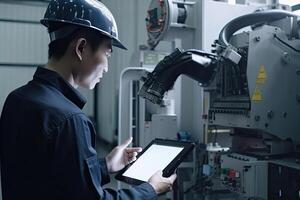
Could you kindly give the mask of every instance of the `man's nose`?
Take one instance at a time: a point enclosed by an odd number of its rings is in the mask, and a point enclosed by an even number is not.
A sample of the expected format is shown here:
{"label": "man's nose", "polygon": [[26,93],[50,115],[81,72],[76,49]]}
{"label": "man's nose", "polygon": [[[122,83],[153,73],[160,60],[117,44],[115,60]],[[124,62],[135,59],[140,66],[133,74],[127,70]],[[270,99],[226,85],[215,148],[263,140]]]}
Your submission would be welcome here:
{"label": "man's nose", "polygon": [[108,66],[107,64],[104,68],[104,70],[103,70],[105,73],[108,72]]}

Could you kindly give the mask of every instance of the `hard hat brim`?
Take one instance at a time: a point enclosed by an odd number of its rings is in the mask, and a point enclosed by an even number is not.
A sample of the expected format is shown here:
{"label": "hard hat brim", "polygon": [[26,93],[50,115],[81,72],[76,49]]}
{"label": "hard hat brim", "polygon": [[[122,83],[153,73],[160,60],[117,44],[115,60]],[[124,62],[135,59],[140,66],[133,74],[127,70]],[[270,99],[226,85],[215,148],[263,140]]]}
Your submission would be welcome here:
{"label": "hard hat brim", "polygon": [[120,41],[115,38],[112,38],[113,42],[112,40],[112,45],[119,48],[126,50],[128,50]]}
{"label": "hard hat brim", "polygon": [[126,50],[128,50],[121,42],[121,41],[116,38],[112,36],[108,33],[104,31],[99,29],[96,27],[89,25],[85,25],[74,22],[67,21],[59,19],[43,19],[39,21],[41,24],[47,27],[49,27],[49,22],[56,22],[68,24],[77,25],[81,27],[84,27],[93,29],[98,31],[100,35],[101,34],[104,35],[112,39],[112,45],[119,48]]}

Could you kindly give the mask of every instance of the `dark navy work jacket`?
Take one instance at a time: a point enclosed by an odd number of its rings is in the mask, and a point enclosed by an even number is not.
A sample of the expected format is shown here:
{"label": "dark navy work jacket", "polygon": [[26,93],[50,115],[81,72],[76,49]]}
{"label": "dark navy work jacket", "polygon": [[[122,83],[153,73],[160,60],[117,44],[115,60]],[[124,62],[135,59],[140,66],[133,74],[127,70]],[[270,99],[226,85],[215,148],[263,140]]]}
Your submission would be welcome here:
{"label": "dark navy work jacket", "polygon": [[110,181],[106,165],[105,159],[99,159],[95,150],[95,131],[93,125],[86,115],[81,111],[86,101],[79,93],[79,92],[54,71],[39,67],[30,82],[10,93],[5,102],[2,112],[0,122],[0,141],[1,173],[3,200],[86,200],[137,199],[150,200],[157,199],[154,189],[147,183],[127,189],[124,189],[116,191],[111,189],[103,189],[102,186]]}

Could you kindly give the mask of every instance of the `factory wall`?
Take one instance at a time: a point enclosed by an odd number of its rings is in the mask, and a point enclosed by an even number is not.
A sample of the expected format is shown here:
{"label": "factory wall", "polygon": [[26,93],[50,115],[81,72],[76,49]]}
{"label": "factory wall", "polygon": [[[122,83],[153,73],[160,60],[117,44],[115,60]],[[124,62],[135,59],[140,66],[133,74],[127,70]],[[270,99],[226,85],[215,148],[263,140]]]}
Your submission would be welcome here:
{"label": "factory wall", "polygon": [[24,84],[30,80],[35,70],[35,66],[46,62],[47,58],[47,48],[48,39],[46,31],[38,22],[45,10],[45,5],[40,4],[0,3],[0,85],[1,89],[0,98],[0,110],[1,112],[6,97],[12,90]]}
{"label": "factory wall", "polygon": [[[0,3],[0,86],[1,90],[0,95],[0,113],[1,113],[4,102],[8,94],[15,89],[31,80],[37,66],[44,65],[47,61],[47,54],[49,39],[46,28],[41,25],[39,21],[43,16],[47,6],[47,3],[33,2],[25,2],[5,1]],[[88,102],[84,109],[84,110],[89,116],[93,115],[93,92],[81,89],[81,92],[88,98]]]}

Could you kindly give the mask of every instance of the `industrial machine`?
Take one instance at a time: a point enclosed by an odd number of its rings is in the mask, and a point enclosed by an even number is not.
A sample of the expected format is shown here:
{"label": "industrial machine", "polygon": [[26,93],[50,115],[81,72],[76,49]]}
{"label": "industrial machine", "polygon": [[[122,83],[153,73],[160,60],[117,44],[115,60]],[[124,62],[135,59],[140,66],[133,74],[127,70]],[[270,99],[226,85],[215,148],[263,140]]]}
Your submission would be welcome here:
{"label": "industrial machine", "polygon": [[[186,51],[178,49],[158,63],[154,70],[146,74],[143,86],[139,92],[140,96],[156,104],[161,104],[164,96],[173,86],[177,78],[181,75],[185,75],[198,82],[204,88],[202,120],[206,123],[203,132],[203,143],[213,142],[204,149],[206,158],[201,160],[201,167],[198,171],[202,176],[195,175],[196,179],[193,186],[186,191],[189,199],[300,199],[300,166],[298,158],[300,139],[299,131],[300,125],[297,121],[300,117],[300,23],[293,13],[281,10],[270,10],[268,11],[259,11],[238,17],[226,24],[220,32],[219,37],[212,45],[213,49],[212,53],[191,49]],[[251,27],[247,31],[241,32],[244,27]],[[221,147],[231,147],[229,149]]]}
{"label": "industrial machine", "polygon": [[[251,5],[230,5],[226,3],[208,0],[198,1],[152,0],[147,12],[146,23],[148,38],[148,47],[141,46],[131,66],[123,71],[120,82],[119,119],[119,143],[129,136],[134,136],[134,145],[143,146],[156,137],[174,139],[178,131],[187,129],[191,135],[190,139],[199,143],[194,153],[177,171],[178,175],[177,185],[170,199],[300,199],[298,154],[300,138],[297,134],[298,126],[299,87],[297,85],[300,74],[297,64],[299,63],[300,35],[299,22],[293,13],[281,10],[267,10]],[[208,11],[213,9],[216,13],[224,11],[224,15],[212,15]]]}

